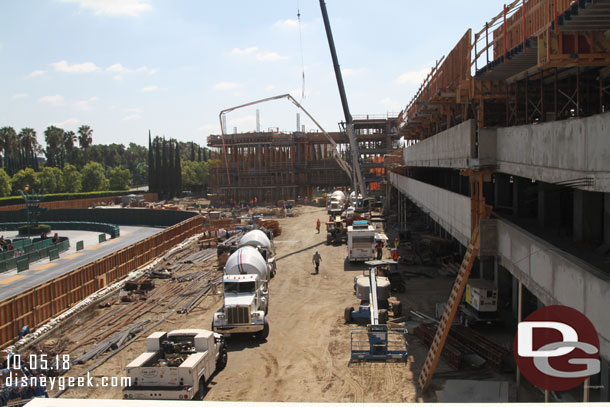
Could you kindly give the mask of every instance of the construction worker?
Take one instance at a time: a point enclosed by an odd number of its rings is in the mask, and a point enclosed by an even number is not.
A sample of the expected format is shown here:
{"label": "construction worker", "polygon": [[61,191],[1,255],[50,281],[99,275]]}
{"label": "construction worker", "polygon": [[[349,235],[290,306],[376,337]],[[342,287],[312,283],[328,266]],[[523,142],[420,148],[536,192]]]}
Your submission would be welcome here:
{"label": "construction worker", "polygon": [[315,273],[313,274],[318,274],[319,272],[319,265],[322,259],[318,251],[316,251],[312,259],[312,263],[315,264]]}
{"label": "construction worker", "polygon": [[383,245],[381,241],[379,241],[376,246],[377,256],[377,260],[381,260],[382,258],[383,249]]}
{"label": "construction worker", "polygon": [[316,224],[316,229],[318,234],[320,233],[320,229],[321,225],[320,219],[318,217]]}
{"label": "construction worker", "polygon": [[394,265],[394,269],[397,270],[398,270],[399,253],[397,248],[392,251],[392,260],[393,260],[397,263]]}

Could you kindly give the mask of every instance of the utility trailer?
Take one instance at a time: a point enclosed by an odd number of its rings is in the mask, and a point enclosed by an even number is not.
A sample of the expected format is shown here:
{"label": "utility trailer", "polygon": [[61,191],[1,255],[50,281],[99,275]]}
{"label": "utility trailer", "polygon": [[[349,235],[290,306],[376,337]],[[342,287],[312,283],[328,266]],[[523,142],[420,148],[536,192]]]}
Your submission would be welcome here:
{"label": "utility trailer", "polygon": [[168,332],[155,332],[146,339],[146,351],[126,366],[126,372],[131,381],[131,385],[123,389],[125,399],[187,400],[195,398],[202,399],[206,392],[206,386],[211,377],[226,366],[227,360],[227,353],[223,336],[203,329],[181,329]]}

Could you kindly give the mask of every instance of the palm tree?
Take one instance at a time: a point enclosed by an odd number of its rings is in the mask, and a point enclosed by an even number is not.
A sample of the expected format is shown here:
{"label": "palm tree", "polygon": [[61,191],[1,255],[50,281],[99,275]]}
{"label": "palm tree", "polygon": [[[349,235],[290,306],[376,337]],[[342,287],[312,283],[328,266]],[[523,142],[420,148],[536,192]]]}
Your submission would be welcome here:
{"label": "palm tree", "polygon": [[79,127],[78,132],[79,134],[78,139],[80,146],[83,150],[84,153],[85,163],[87,163],[87,153],[89,148],[92,143],[92,138],[93,130],[87,125],[83,125]]}
{"label": "palm tree", "polygon": [[66,152],[67,158],[67,162],[74,165],[75,163],[75,150],[74,148],[78,139],[73,131],[66,131],[63,136],[63,144]]}
{"label": "palm tree", "polygon": [[60,128],[54,126],[50,126],[44,132],[45,136],[45,140],[47,145],[46,151],[47,161],[47,165],[51,167],[58,167],[58,158],[61,156],[63,147],[63,138],[64,130]]}
{"label": "palm tree", "polygon": [[1,163],[2,167],[6,169],[8,174],[11,175],[15,172],[14,169],[15,165],[14,160],[15,151],[17,148],[17,135],[15,131],[12,127],[6,127],[0,128],[0,151],[4,151],[4,156]]}
{"label": "palm tree", "polygon": [[18,136],[20,148],[23,150],[23,162],[22,167],[30,167],[35,169],[35,171],[38,171],[38,165],[36,155],[36,148],[38,144],[35,130],[31,128],[22,128]]}

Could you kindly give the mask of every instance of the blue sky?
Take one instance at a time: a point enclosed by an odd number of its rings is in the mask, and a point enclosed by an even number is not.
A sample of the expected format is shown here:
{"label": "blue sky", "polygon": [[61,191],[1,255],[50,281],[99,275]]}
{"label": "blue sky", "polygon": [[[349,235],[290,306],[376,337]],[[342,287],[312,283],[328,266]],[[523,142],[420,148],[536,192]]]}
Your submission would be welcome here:
{"label": "blue sky", "polygon": [[[301,101],[302,73],[305,69],[305,97],[302,104],[328,131],[335,131],[343,116],[318,0],[226,0],[222,1],[166,0],[5,0],[0,3],[0,126],[33,127],[42,143],[44,130],[50,123],[75,132],[82,123],[93,127],[93,143],[147,144],[148,133],[204,144],[208,134],[220,134],[218,115],[222,109],[275,95],[290,93]],[[399,112],[408,102],[435,61],[450,51],[469,27],[478,32],[486,22],[502,10],[503,2],[494,0],[424,2],[411,0],[326,0],[352,115]],[[273,127],[286,131],[294,131],[297,108],[283,100],[260,105],[262,130]],[[228,132],[255,130],[255,106],[230,113],[227,117]],[[300,47],[297,8],[301,11],[300,31],[303,43]],[[315,126],[301,115],[301,122],[309,129]]]}

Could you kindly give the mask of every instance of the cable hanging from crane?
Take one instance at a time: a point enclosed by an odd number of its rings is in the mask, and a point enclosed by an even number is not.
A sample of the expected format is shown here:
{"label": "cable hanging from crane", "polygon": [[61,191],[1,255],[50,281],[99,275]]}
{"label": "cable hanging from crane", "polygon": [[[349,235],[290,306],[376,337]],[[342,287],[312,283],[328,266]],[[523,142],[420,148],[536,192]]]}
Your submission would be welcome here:
{"label": "cable hanging from crane", "polygon": [[302,87],[301,102],[305,97],[305,70],[304,65],[303,46],[302,41],[301,22],[301,18],[300,20],[301,15],[299,5],[299,1],[297,0],[297,16],[299,32],[300,54],[301,54],[302,74]]}

